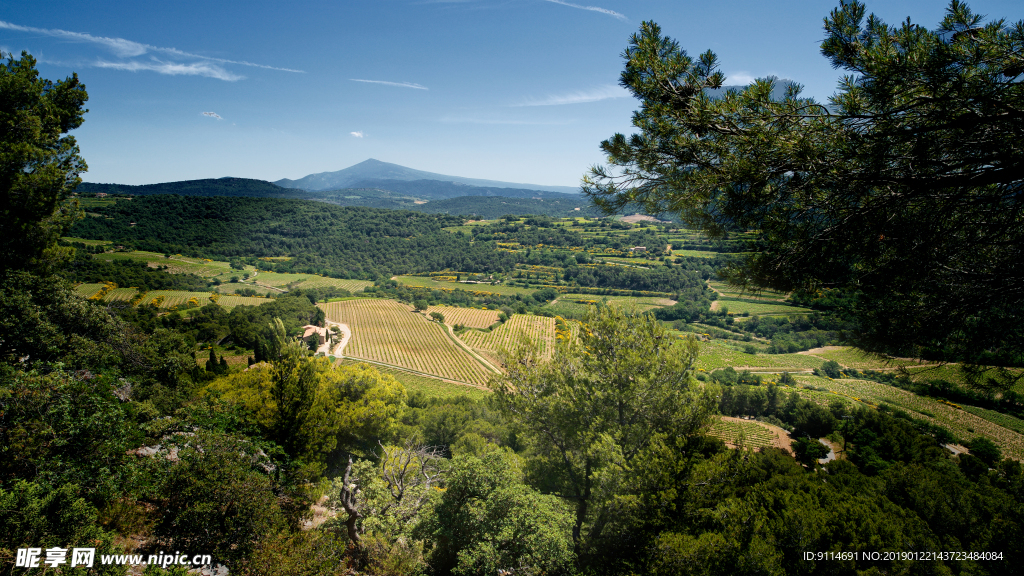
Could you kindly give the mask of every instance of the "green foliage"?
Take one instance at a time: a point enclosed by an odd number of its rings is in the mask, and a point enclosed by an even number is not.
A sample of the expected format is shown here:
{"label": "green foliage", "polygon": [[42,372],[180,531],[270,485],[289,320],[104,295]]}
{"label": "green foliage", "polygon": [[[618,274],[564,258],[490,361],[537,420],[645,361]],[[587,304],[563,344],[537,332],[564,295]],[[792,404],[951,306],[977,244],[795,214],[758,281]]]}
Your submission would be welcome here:
{"label": "green foliage", "polygon": [[[599,537],[615,494],[622,490],[629,470],[661,433],[671,437],[684,437],[700,432],[714,407],[713,393],[696,382],[689,372],[700,348],[694,339],[679,342],[668,337],[663,326],[651,316],[629,316],[614,307],[593,308],[581,323],[579,340],[563,341],[549,363],[541,362],[536,350],[526,346],[506,360],[507,376],[494,381],[495,401],[507,417],[528,431],[537,455],[534,464],[547,487],[576,502],[576,516],[573,528],[574,549],[578,555]],[[583,525],[589,523],[588,535],[584,536]]]}
{"label": "green foliage", "polygon": [[759,80],[744,89],[721,92],[724,77],[712,52],[691,58],[653,22],[645,22],[627,47],[622,82],[642,103],[632,119],[637,132],[628,138],[618,133],[601,144],[615,173],[598,166],[586,177],[585,192],[610,212],[630,203],[640,203],[648,213],[674,212],[687,222],[720,237],[731,230],[758,230],[750,253],[734,262],[727,276],[736,284],[816,295],[831,287],[847,298],[842,304],[858,325],[853,334],[859,347],[900,356],[928,355],[980,364],[1021,365],[1023,345],[1020,248],[1024,243],[1024,204],[1020,200],[1022,150],[1019,145],[1020,115],[1007,113],[1024,105],[1024,86],[1019,81],[1024,23],[987,22],[955,0],[935,31],[906,21],[893,28],[867,12],[862,2],[844,2],[826,18],[822,54],[846,73],[828,106],[800,96],[799,85],[782,86],[773,78]]}
{"label": "green foliage", "polygon": [[19,478],[32,481],[40,486],[55,489],[66,484],[80,486],[94,503],[117,496],[130,489],[131,469],[125,455],[141,438],[130,407],[114,395],[114,384],[106,377],[88,379],[57,371],[48,374],[14,371],[6,367],[0,367],[0,484]]}
{"label": "green foliage", "polygon": [[487,575],[505,572],[532,574],[555,574],[569,572],[573,559],[571,533],[572,515],[556,497],[541,495],[523,484],[517,457],[508,451],[497,449],[478,457],[460,454],[454,458],[446,475],[446,487],[438,502],[425,517],[417,530],[428,536],[435,545],[429,552],[429,563],[436,573],[460,575]]}
{"label": "green foliage", "polygon": [[77,205],[64,202],[80,180],[78,174],[87,170],[74,138],[62,135],[82,125],[87,94],[76,74],[56,83],[40,78],[33,57],[24,52],[18,61],[9,53],[6,63],[0,63],[0,237],[5,239],[0,248],[0,273],[15,268],[33,268],[48,272],[72,254],[71,250],[58,248],[56,244],[78,215]]}
{"label": "green foliage", "polygon": [[164,499],[159,508],[160,516],[153,533],[158,537],[165,539],[173,549],[209,552],[230,567],[250,554],[258,541],[283,527],[284,520],[270,476],[275,466],[265,454],[247,440],[222,434],[201,432],[192,434],[179,434],[165,440],[165,449],[155,461],[162,479],[158,494]]}
{"label": "green foliage", "polygon": [[[97,522],[97,510],[80,496],[80,488],[72,483],[56,487],[45,487],[32,482],[17,481],[10,484],[8,488],[0,487],[0,526],[5,527],[0,536],[0,557],[5,562],[0,574],[16,574],[13,561],[17,549],[31,547],[44,549],[55,547],[68,549],[67,560],[71,560],[71,549],[75,547],[97,548],[93,568],[64,566],[59,574],[76,575],[94,574],[106,576],[125,574],[125,566],[104,565],[100,564],[100,555],[116,552],[113,535],[104,531]],[[40,560],[40,567],[46,571],[45,551]]]}

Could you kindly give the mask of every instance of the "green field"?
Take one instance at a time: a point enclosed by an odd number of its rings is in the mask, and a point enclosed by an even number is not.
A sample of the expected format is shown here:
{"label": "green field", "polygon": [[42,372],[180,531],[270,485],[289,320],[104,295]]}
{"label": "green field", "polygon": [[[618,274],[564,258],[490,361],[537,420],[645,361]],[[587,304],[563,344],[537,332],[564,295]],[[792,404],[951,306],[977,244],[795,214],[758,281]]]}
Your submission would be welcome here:
{"label": "green field", "polygon": [[811,309],[801,307],[778,302],[759,300],[748,298],[724,297],[720,296],[716,302],[716,310],[727,309],[729,313],[736,315],[745,313],[751,315],[793,315],[814,313]]}
{"label": "green field", "polygon": [[109,245],[113,243],[111,241],[103,240],[96,240],[79,238],[71,237],[62,237],[61,240],[71,243],[79,243],[83,244],[87,246],[100,246]]}
{"label": "green field", "polygon": [[702,345],[702,352],[696,363],[696,368],[710,372],[717,369],[731,366],[737,369],[749,369],[753,371],[780,372],[785,371],[807,371],[821,366],[823,359],[803,354],[748,354],[730,344],[720,340],[713,340]]}

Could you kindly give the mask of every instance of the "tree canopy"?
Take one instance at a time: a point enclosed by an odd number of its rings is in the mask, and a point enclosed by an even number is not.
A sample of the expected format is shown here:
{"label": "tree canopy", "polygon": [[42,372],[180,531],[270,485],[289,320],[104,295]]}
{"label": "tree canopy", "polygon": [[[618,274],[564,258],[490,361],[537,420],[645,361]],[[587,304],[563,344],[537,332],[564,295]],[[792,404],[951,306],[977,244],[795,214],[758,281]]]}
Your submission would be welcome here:
{"label": "tree canopy", "polygon": [[56,82],[40,78],[32,56],[24,52],[18,61],[10,54],[6,63],[0,63],[0,237],[5,239],[0,250],[0,271],[31,266],[46,268],[46,261],[58,259],[58,252],[71,252],[56,247],[56,241],[77,216],[75,207],[64,202],[80,181],[79,174],[87,169],[74,138],[64,134],[82,125],[87,92],[76,76]]}
{"label": "tree canopy", "polygon": [[728,279],[742,286],[800,292],[814,299],[841,292],[844,309],[858,322],[853,341],[868,351],[1001,365],[1021,365],[1024,340],[1021,319],[1024,278],[1024,197],[1021,193],[1024,119],[1024,22],[983,21],[963,3],[953,0],[937,29],[930,30],[907,21],[894,28],[870,14],[861,2],[844,2],[826,18],[822,54],[846,73],[827,105],[800,96],[800,85],[788,84],[781,99],[778,79],[761,79],[742,89],[721,90],[725,78],[712,51],[693,59],[653,22],[645,22],[624,53],[626,64],[620,80],[642,103],[632,118],[638,133],[628,137],[618,133],[601,144],[611,167],[595,166],[585,178],[585,193],[608,211],[636,202],[649,213],[672,212],[716,237],[735,227],[759,231],[751,253],[728,269]]}

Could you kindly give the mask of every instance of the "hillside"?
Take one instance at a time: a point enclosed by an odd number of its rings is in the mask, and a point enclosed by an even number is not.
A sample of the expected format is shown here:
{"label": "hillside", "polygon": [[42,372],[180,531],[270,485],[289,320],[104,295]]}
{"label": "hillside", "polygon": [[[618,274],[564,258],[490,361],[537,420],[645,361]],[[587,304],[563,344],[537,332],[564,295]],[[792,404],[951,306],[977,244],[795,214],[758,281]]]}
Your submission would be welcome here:
{"label": "hillside", "polygon": [[300,198],[306,196],[300,191],[287,189],[263,180],[227,177],[229,178],[192,180],[141,185],[82,182],[75,190],[81,194],[93,194],[100,193],[126,195],[141,195],[174,194],[185,196],[240,196],[255,197]]}
{"label": "hillside", "polygon": [[285,188],[298,188],[315,191],[332,190],[353,187],[368,180],[396,180],[400,181],[429,180],[452,182],[474,186],[485,187],[539,190],[551,192],[578,193],[577,188],[562,186],[550,186],[505,182],[445,175],[413,169],[402,166],[373,159],[367,160],[339,171],[317,173],[293,180],[285,178],[274,183]]}

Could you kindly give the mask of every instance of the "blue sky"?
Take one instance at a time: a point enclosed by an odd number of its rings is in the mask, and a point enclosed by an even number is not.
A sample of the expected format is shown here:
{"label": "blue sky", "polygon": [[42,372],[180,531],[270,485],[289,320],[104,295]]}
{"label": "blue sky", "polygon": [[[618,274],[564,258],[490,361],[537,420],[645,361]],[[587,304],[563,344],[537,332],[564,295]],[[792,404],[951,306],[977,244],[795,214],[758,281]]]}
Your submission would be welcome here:
{"label": "blue sky", "polygon": [[[731,84],[773,74],[805,84],[805,93],[822,100],[832,93],[839,75],[819,53],[823,18],[839,3],[804,0],[694,2],[683,0],[393,0],[314,2],[89,2],[0,0],[0,50],[33,53],[45,78],[58,79],[77,71],[91,95],[85,124],[74,132],[89,167],[85,181],[137,184],[227,176],[274,180],[342,169],[371,157],[419,169],[459,176],[575,187],[588,166],[602,161],[598,143],[616,132],[628,133],[636,101],[617,85],[622,52],[643,20],[655,20],[693,56],[712,48]],[[868,8],[893,25],[907,17],[931,29],[943,16],[945,1],[868,2]],[[988,0],[969,3],[976,12],[1015,21],[1024,17],[1020,0]]]}

